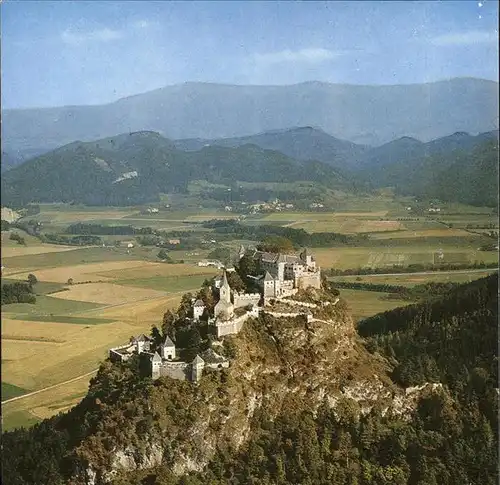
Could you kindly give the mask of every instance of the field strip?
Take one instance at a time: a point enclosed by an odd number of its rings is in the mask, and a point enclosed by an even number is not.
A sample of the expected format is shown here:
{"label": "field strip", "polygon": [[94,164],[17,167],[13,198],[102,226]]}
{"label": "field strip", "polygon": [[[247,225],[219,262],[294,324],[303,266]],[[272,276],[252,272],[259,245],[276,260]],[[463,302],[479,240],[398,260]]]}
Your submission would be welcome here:
{"label": "field strip", "polygon": [[1,405],[11,402],[24,398],[35,395],[54,388],[67,384],[96,373],[99,370],[97,369],[94,370],[63,382],[53,385],[47,387],[36,391],[9,399],[5,401],[2,401]]}
{"label": "field strip", "polygon": [[5,341],[23,341],[41,343],[64,343],[67,341],[65,340],[48,338],[44,337],[32,337],[24,336],[6,335],[2,335],[2,340]]}
{"label": "field strip", "polygon": [[305,220],[300,220],[292,222],[289,223],[282,226],[283,227],[292,227],[296,225],[300,225],[304,223],[316,222],[320,222],[321,221],[310,219],[303,219]]}
{"label": "field strip", "polygon": [[396,276],[428,275],[451,274],[464,274],[473,273],[494,272],[499,270],[499,268],[485,268],[481,269],[460,270],[440,271],[416,272],[389,273],[379,274],[362,274],[336,275],[329,278],[334,278],[340,276],[354,276],[373,277]]}
{"label": "field strip", "polygon": [[73,315],[87,314],[93,312],[101,312],[108,309],[123,306],[149,301],[159,300],[168,296],[172,296],[166,301],[176,298],[177,295],[192,292],[196,292],[201,288],[197,287],[197,288],[188,289],[170,293],[165,294],[167,295],[148,297],[143,299],[130,302],[121,303],[108,305],[81,311],[72,313]]}

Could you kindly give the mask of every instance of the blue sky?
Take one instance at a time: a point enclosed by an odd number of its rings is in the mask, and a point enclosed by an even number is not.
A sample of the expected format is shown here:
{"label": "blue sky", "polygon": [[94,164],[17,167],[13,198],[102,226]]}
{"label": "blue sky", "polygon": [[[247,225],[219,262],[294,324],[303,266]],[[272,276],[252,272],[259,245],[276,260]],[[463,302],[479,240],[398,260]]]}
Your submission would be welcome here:
{"label": "blue sky", "polygon": [[56,106],[74,104],[98,104],[172,84],[193,81],[245,84],[291,84],[311,80],[339,83],[370,84],[392,84],[425,82],[464,76],[498,80],[498,7],[496,1],[368,2],[302,2],[214,1],[194,2],[28,1],[4,0],[2,6],[2,108]]}

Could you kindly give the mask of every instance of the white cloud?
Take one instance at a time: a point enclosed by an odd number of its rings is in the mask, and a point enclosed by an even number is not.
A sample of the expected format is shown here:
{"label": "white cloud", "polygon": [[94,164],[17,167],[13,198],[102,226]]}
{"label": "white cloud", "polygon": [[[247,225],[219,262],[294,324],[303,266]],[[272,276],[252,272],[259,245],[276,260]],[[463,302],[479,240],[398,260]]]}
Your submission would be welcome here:
{"label": "white cloud", "polygon": [[498,31],[467,31],[465,32],[460,32],[444,34],[431,38],[431,43],[436,46],[462,46],[483,44],[494,43],[498,42]]}
{"label": "white cloud", "polygon": [[98,42],[96,43],[114,41],[122,38],[124,35],[122,31],[106,28],[85,32],[79,31],[73,31],[68,29],[61,33],[61,38],[64,43],[71,45],[79,45],[91,42]]}
{"label": "white cloud", "polygon": [[253,55],[253,59],[256,63],[268,65],[284,63],[303,63],[316,64],[332,60],[343,54],[343,52],[333,51],[322,48],[307,48],[294,51],[288,49],[281,51],[258,54]]}

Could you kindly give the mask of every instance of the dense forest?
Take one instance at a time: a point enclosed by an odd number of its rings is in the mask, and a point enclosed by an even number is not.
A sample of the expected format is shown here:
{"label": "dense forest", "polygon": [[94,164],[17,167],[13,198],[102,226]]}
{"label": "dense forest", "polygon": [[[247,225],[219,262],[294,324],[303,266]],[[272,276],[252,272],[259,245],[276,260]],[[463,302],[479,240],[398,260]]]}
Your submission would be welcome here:
{"label": "dense forest", "polygon": [[343,245],[352,245],[368,239],[367,236],[350,236],[342,234],[330,232],[326,232],[308,233],[306,230],[272,225],[245,225],[233,220],[212,220],[202,224],[206,228],[214,229],[215,233],[220,234],[230,234],[235,238],[242,239],[263,240],[270,236],[280,236],[288,239],[295,245],[301,247],[317,247]]}
{"label": "dense forest", "polygon": [[[266,408],[261,408],[252,415],[249,438],[237,451],[228,447],[223,440],[218,442],[215,455],[202,470],[175,475],[168,466],[159,466],[118,475],[112,482],[116,485],[291,485],[370,484],[453,485],[492,485],[497,483],[497,341],[497,275],[453,288],[438,298],[381,314],[360,323],[359,332],[375,360],[386,357],[394,383],[406,386],[435,382],[442,389],[420,395],[415,410],[403,416],[378,405],[364,413],[355,399],[341,398],[334,408],[323,403],[314,414],[305,400],[274,415]],[[85,438],[92,438],[91,456],[108,456],[118,439],[138,443],[165,423],[176,429],[206,412],[205,404],[194,397],[207,392],[218,402],[227,403],[229,375],[226,371],[208,376],[199,389],[189,383],[161,379],[153,385],[134,371],[135,362],[117,367],[106,362],[92,381],[88,396],[70,412],[45,421],[28,430],[21,429],[3,434],[3,482],[9,485],[81,483],[70,478],[81,465],[75,452]],[[176,447],[190,446],[192,436],[186,435],[183,442],[173,441],[166,455],[173,453]],[[163,417],[149,411],[148,398],[151,403],[160,398]],[[162,332],[173,335],[169,316],[163,323]],[[187,296],[179,308],[178,313],[188,312]],[[113,428],[114,436],[101,434]],[[190,329],[178,327],[177,331],[185,332]],[[130,420],[137,424],[130,429]]]}

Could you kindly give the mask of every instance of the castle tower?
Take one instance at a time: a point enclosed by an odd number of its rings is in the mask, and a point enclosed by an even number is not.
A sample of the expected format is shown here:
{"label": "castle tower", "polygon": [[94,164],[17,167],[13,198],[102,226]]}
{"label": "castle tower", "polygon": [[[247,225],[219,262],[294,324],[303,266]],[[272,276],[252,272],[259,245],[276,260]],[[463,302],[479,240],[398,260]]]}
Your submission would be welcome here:
{"label": "castle tower", "polygon": [[196,355],[196,356],[191,365],[192,365],[192,381],[195,382],[199,382],[202,376],[203,371],[205,364],[204,360],[198,355]]}
{"label": "castle tower", "polygon": [[225,270],[224,271],[222,281],[220,289],[220,297],[219,301],[227,303],[230,303],[230,287],[227,278],[227,274]]}
{"label": "castle tower", "polygon": [[170,360],[174,360],[176,357],[176,350],[174,342],[171,340],[169,336],[167,336],[165,340],[161,345],[160,348],[161,356],[163,359]]}
{"label": "castle tower", "polygon": [[162,360],[160,356],[157,352],[155,352],[151,359],[151,376],[154,380],[160,377],[160,368],[162,361]]}
{"label": "castle tower", "polygon": [[203,314],[204,310],[205,310],[205,306],[204,302],[200,299],[199,299],[194,302],[193,309],[193,316],[195,321],[198,321]]}
{"label": "castle tower", "polygon": [[305,263],[308,268],[315,268],[315,266],[316,266],[311,254],[310,253],[307,249],[308,248],[304,248],[304,249],[300,255],[300,259]]}
{"label": "castle tower", "polygon": [[267,270],[266,272],[263,281],[263,289],[264,299],[277,297],[276,296],[276,282],[275,280]]}
{"label": "castle tower", "polygon": [[218,303],[215,305],[214,314],[216,318],[224,320],[228,320],[233,316],[234,308],[233,304],[231,302],[231,289],[228,282],[227,277],[226,270],[224,272],[219,292],[220,295]]}

